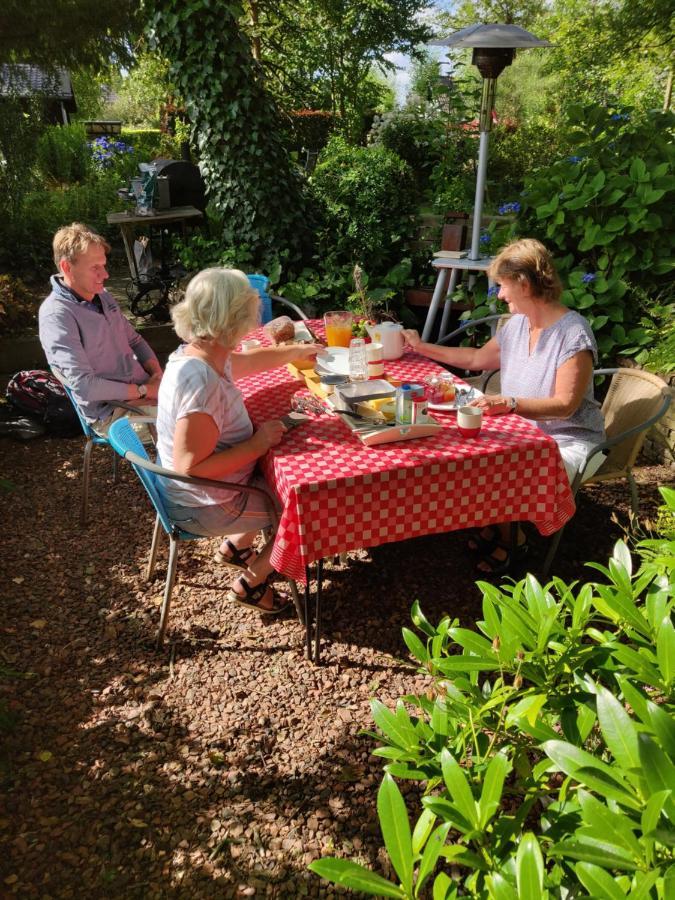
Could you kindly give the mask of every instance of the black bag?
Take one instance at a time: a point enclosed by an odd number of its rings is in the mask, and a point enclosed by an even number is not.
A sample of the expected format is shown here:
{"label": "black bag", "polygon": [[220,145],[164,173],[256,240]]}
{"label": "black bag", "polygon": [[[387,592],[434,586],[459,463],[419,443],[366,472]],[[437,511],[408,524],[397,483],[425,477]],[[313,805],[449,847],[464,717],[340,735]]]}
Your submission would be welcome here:
{"label": "black bag", "polygon": [[42,425],[47,433],[59,437],[71,437],[81,433],[81,427],[76,413],[62,385],[51,373],[41,370],[24,370],[16,374],[10,381],[6,390],[7,399],[17,411]]}

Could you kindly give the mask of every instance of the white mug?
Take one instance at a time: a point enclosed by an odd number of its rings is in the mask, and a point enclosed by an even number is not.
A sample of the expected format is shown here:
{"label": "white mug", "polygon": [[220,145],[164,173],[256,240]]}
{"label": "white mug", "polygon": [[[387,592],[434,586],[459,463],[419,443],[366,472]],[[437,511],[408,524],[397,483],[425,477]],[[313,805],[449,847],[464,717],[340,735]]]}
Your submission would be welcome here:
{"label": "white mug", "polygon": [[372,342],[366,346],[368,369],[368,378],[380,377],[384,376],[383,348],[382,344],[378,342]]}
{"label": "white mug", "polygon": [[403,326],[399,323],[389,322],[383,322],[372,326],[370,331],[373,341],[381,343],[383,348],[383,358],[386,360],[393,360],[402,357],[404,346],[404,341],[402,333]]}
{"label": "white mug", "polygon": [[463,437],[471,438],[476,436],[480,433],[482,422],[482,409],[470,406],[463,406],[458,409],[457,414],[457,422],[458,428]]}
{"label": "white mug", "polygon": [[247,352],[258,348],[261,346],[261,342],[256,339],[249,339],[241,342],[241,352]]}

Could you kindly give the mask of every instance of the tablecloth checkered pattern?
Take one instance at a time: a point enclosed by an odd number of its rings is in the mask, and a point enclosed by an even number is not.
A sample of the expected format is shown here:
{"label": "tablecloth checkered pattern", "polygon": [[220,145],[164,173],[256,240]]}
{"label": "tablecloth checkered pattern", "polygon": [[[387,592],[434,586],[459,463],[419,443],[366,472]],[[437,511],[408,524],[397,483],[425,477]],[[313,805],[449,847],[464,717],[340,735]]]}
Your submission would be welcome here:
{"label": "tablecloth checkered pattern", "polygon": [[[367,448],[339,417],[326,415],[294,428],[261,461],[262,472],[281,498],[283,510],[271,560],[277,571],[304,583],[306,566],[325,556],[418,536],[508,521],[532,521],[544,536],[555,532],[572,516],[575,508],[566,472],[555,442],[533,425],[516,415],[485,417],[479,438],[465,439],[458,432],[455,413],[432,413],[445,428],[434,436]],[[291,396],[302,387],[284,367],[248,377],[238,382],[254,425],[289,411]],[[385,375],[412,382],[441,368],[435,363],[408,350],[401,359],[385,363]],[[315,332],[322,333],[321,322],[309,322]],[[260,329],[251,336],[268,342]]]}

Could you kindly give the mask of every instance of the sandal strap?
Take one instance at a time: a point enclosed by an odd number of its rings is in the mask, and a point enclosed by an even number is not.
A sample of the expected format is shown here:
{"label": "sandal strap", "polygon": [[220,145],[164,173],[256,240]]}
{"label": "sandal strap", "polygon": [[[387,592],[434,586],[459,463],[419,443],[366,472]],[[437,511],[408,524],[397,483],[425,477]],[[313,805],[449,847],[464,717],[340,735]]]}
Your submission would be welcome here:
{"label": "sandal strap", "polygon": [[235,546],[230,540],[226,538],[225,543],[227,546],[230,553],[229,562],[247,568],[246,564],[255,551],[250,547],[240,549]]}
{"label": "sandal strap", "polygon": [[269,586],[268,579],[263,580],[259,585],[251,586],[243,575],[236,579],[243,589],[245,596],[239,598],[255,606],[262,600]]}

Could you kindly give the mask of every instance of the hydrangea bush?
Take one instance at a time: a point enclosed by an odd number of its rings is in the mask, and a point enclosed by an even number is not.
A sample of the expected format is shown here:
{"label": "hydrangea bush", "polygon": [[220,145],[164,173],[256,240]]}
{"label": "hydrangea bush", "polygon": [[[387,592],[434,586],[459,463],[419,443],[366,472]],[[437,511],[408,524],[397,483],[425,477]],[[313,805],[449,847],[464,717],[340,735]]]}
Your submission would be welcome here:
{"label": "hydrangea bush", "polygon": [[134,148],[121,140],[114,140],[103,136],[93,140],[90,144],[92,158],[96,166],[100,169],[111,169],[116,165],[123,154],[129,154],[134,152]]}

